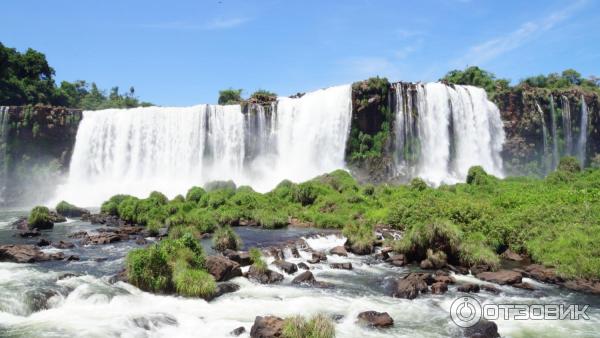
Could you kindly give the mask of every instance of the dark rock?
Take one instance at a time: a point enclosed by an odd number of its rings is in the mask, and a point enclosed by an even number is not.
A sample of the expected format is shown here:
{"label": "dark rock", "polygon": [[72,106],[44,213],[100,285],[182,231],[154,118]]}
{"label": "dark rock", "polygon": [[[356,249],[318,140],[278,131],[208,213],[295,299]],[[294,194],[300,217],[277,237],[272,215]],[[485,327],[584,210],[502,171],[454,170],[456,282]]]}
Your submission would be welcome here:
{"label": "dark rock", "polygon": [[40,236],[41,234],[36,227],[32,229],[28,230],[22,230],[19,232],[19,236],[22,237],[33,237]]}
{"label": "dark rock", "polygon": [[485,284],[481,286],[481,290],[482,289],[493,294],[499,294],[500,292],[501,291],[497,288],[491,285],[485,285]]}
{"label": "dark rock", "polygon": [[84,244],[100,245],[101,244],[108,244],[120,241],[122,240],[122,237],[116,234],[112,233],[99,233],[101,234],[94,235],[90,235],[86,238],[84,238],[83,243]]}
{"label": "dark rock", "polygon": [[242,326],[235,329],[230,332],[230,335],[235,336],[239,336],[247,331],[246,330],[243,326]]}
{"label": "dark rock", "polygon": [[312,260],[316,260],[318,261],[316,262],[327,261],[327,258],[325,253],[323,252],[313,252],[312,255]]}
{"label": "dark rock", "polygon": [[296,246],[292,246],[290,250],[293,257],[295,258],[299,258],[301,257],[297,247]]}
{"label": "dark rock", "polygon": [[64,259],[64,254],[60,253],[47,254],[41,251],[37,246],[31,245],[0,245],[0,262],[9,261],[7,262],[26,263],[31,263],[43,261],[58,260]]}
{"label": "dark rock", "polygon": [[87,214],[88,216],[91,212],[83,208],[80,208],[72,205],[68,208],[63,210],[57,210],[57,214],[67,217],[82,217],[82,216]]}
{"label": "dark rock", "polygon": [[108,283],[113,284],[117,283],[118,282],[123,282],[128,283],[128,278],[126,269],[123,269],[115,275],[111,276],[108,280]]}
{"label": "dark rock", "polygon": [[521,283],[522,279],[522,274],[514,271],[508,270],[501,270],[494,272],[490,271],[477,274],[476,277],[482,280],[502,285],[510,285],[518,283]]}
{"label": "dark rock", "polygon": [[465,329],[465,337],[470,338],[498,338],[500,337],[496,323],[489,321],[485,319],[481,319],[478,323],[471,327]]}
{"label": "dark rock", "polygon": [[281,318],[273,316],[257,316],[253,325],[251,328],[250,335],[251,338],[275,338],[282,337],[282,333],[284,324],[284,320]]}
{"label": "dark rock", "polygon": [[441,282],[437,282],[433,284],[432,283],[431,290],[432,294],[442,294],[448,291],[448,288],[447,283]]}
{"label": "dark rock", "polygon": [[292,281],[293,284],[308,284],[313,285],[316,281],[313,274],[309,271],[305,271],[294,278]]}
{"label": "dark rock", "polygon": [[437,272],[436,275],[434,279],[436,283],[439,282],[441,282],[447,284],[454,284],[456,280],[455,279],[454,277],[446,275],[437,275]]}
{"label": "dark rock", "polygon": [[292,263],[282,260],[278,260],[273,263],[273,264],[283,271],[287,273],[288,274],[292,274],[298,271],[298,268],[296,264]]}
{"label": "dark rock", "polygon": [[205,267],[208,272],[215,277],[215,281],[225,281],[237,277],[242,276],[242,272],[239,264],[225,257],[221,256],[207,256],[205,262]]}
{"label": "dark rock", "polygon": [[515,261],[519,262],[523,260],[523,257],[520,255],[514,252],[509,249],[506,249],[501,255],[501,257],[507,260]]}
{"label": "dark rock", "polygon": [[372,253],[374,249],[374,247],[371,243],[371,245],[364,246],[356,244],[346,243],[346,246],[347,250],[357,255],[368,255]]}
{"label": "dark rock", "polygon": [[347,263],[331,263],[330,266],[333,269],[337,269],[352,270],[353,268],[351,263],[349,262],[345,262]]}
{"label": "dark rock", "polygon": [[306,263],[302,262],[297,265],[299,269],[308,270],[310,270],[310,268]]}
{"label": "dark rock", "polygon": [[52,223],[62,223],[67,221],[67,219],[63,216],[53,211],[50,211],[49,213],[49,217]]}
{"label": "dark rock", "polygon": [[105,214],[85,214],[80,217],[84,221],[88,221],[93,224],[99,224],[108,226],[117,227],[125,226],[125,222],[116,216]]}
{"label": "dark rock", "polygon": [[284,260],[285,258],[283,251],[281,248],[280,248],[273,247],[268,249],[268,254],[273,257],[276,259],[274,260]]}
{"label": "dark rock", "polygon": [[358,314],[357,318],[360,324],[370,326],[368,327],[384,328],[393,326],[394,322],[387,312],[366,311]]}
{"label": "dark rock", "polygon": [[50,241],[47,240],[43,238],[41,238],[37,241],[36,245],[40,247],[47,246],[51,244]]}
{"label": "dark rock", "polygon": [[405,260],[405,256],[402,254],[397,254],[399,255],[388,256],[390,257],[386,260],[392,264],[393,266],[400,267],[404,266],[406,262]]}
{"label": "dark rock", "polygon": [[470,267],[470,270],[473,275],[476,275],[483,272],[491,271],[493,269],[488,265],[478,265]]}
{"label": "dark rock", "polygon": [[480,290],[480,286],[477,284],[470,283],[466,283],[466,284],[459,285],[457,289],[459,292],[472,293],[478,293]]}
{"label": "dark rock", "polygon": [[522,283],[516,283],[512,285],[513,287],[523,289],[525,290],[534,291],[535,289],[531,284],[524,282],[520,282]]}
{"label": "dark rock", "polygon": [[332,255],[344,256],[345,257],[348,255],[347,251],[344,246],[338,246],[333,248],[332,248],[329,253]]}
{"label": "dark rock", "polygon": [[580,292],[598,295],[600,295],[600,281],[589,280],[583,279],[574,279],[566,282],[563,285],[565,288]]}
{"label": "dark rock", "polygon": [[71,242],[61,240],[58,242],[52,243],[52,246],[59,249],[70,249],[75,247],[75,245]]}
{"label": "dark rock", "polygon": [[76,255],[71,255],[66,258],[67,261],[80,261],[80,257]]}
{"label": "dark rock", "polygon": [[448,264],[445,266],[451,270],[449,271],[451,271],[457,274],[465,275],[469,274],[469,269],[465,267],[461,266],[454,266],[450,264]]}
{"label": "dark rock", "polygon": [[138,245],[145,245],[147,244],[147,240],[143,237],[141,237],[141,236],[137,238],[135,242]]}
{"label": "dark rock", "polygon": [[391,293],[392,297],[400,298],[413,299],[417,297],[421,293],[426,293],[428,290],[427,278],[428,278],[427,274],[417,273],[410,273],[410,274],[400,279],[396,280]]}
{"label": "dark rock", "polygon": [[283,280],[283,275],[274,271],[268,269],[263,271],[257,269],[252,265],[249,270],[247,275],[250,280],[253,280],[263,284],[271,284],[279,282]]}
{"label": "dark rock", "polygon": [[251,265],[252,263],[248,253],[246,252],[240,252],[229,249],[228,249],[223,252],[224,256],[233,261],[238,263],[242,267]]}
{"label": "dark rock", "polygon": [[81,231],[77,232],[68,234],[68,236],[66,237],[77,239],[84,239],[84,240],[88,238],[89,236],[89,234],[85,231]]}
{"label": "dark rock", "polygon": [[58,276],[57,280],[62,280],[75,277],[78,277],[79,275],[72,273],[64,273],[59,276]]}
{"label": "dark rock", "polygon": [[420,268],[426,270],[434,269],[435,268],[432,262],[428,259],[423,259],[420,264]]}
{"label": "dark rock", "polygon": [[543,265],[536,264],[532,264],[524,267],[524,274],[529,277],[542,282],[547,283],[556,284],[560,284],[565,281],[561,277],[557,275],[555,268],[544,267]]}
{"label": "dark rock", "polygon": [[18,219],[10,224],[11,227],[16,229],[23,230],[29,230],[29,225],[27,219],[27,217],[19,217]]}
{"label": "dark rock", "polygon": [[320,261],[318,259],[312,258],[306,261],[309,263],[312,264],[318,264]]}
{"label": "dark rock", "polygon": [[223,283],[218,283],[214,294],[209,297],[206,298],[207,302],[221,296],[227,293],[232,293],[238,291],[240,288],[240,286],[234,283],[228,282],[221,282]]}

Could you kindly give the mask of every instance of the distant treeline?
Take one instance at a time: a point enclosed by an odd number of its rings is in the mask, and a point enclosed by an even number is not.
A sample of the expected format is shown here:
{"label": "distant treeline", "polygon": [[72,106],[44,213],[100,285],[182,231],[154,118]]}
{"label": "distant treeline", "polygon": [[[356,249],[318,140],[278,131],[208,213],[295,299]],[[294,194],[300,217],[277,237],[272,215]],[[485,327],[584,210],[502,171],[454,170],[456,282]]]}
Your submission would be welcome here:
{"label": "distant treeline", "polygon": [[[547,75],[540,75],[526,78],[519,81],[515,86],[523,88],[529,87],[538,88],[545,88],[550,90],[563,89],[573,87],[578,87],[600,93],[600,78],[592,75],[585,79],[578,71],[572,69],[568,69],[560,73],[551,73]],[[449,83],[463,85],[471,85],[484,88],[491,97],[498,93],[511,88],[509,79],[499,79],[492,73],[475,66],[471,66],[463,70],[454,70],[447,73],[441,80]]]}
{"label": "distant treeline", "polygon": [[98,88],[96,84],[80,80],[72,82],[64,81],[57,85],[54,78],[55,71],[48,63],[44,54],[30,48],[22,53],[13,48],[9,48],[0,43],[0,105],[33,105],[40,104],[84,109],[89,110],[111,108],[123,108],[152,105],[149,103],[140,101],[135,95],[135,89],[131,86],[128,91],[121,93],[118,87],[113,87],[108,93]]}

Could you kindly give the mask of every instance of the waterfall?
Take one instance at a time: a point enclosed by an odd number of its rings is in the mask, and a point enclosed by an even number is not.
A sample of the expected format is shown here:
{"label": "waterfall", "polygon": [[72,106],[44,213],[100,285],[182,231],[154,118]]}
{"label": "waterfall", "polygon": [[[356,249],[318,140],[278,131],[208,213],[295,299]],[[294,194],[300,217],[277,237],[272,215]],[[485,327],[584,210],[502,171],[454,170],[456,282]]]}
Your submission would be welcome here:
{"label": "waterfall", "polygon": [[398,174],[405,176],[412,176],[414,173],[414,162],[419,152],[418,145],[418,141],[415,136],[417,134],[415,121],[413,104],[414,100],[413,97],[416,93],[415,85],[403,83],[395,83],[393,86],[395,94],[394,108],[396,111],[394,125],[395,136],[394,140],[396,147],[394,154],[395,167],[399,170]]}
{"label": "waterfall", "polygon": [[588,116],[587,107],[583,93],[581,96],[581,109],[580,128],[580,132],[578,144],[578,157],[582,167],[586,166],[585,165],[586,155],[586,151],[588,127]]}
{"label": "waterfall", "polygon": [[270,190],[283,179],[302,181],[323,173],[344,167],[344,154],[351,121],[351,86],[345,85],[308,93],[300,98],[281,98],[267,111],[261,107],[243,114],[240,105],[201,105],[181,108],[167,107],[151,107],[127,109],[110,109],[98,111],[85,111],[77,133],[67,184],[58,188],[57,198],[88,206],[98,205],[114,194],[125,193],[144,197],[154,189],[171,196],[185,192],[192,186],[216,180],[233,180],[239,185],[249,185],[260,191]]}
{"label": "waterfall", "polygon": [[[488,100],[485,91],[480,88],[469,86],[448,86],[441,83],[428,83],[426,84],[415,84],[416,100],[414,117],[417,121],[416,135],[408,137],[407,129],[410,111],[403,100],[411,94],[407,90],[410,86],[396,84],[395,89],[396,101],[400,103],[395,106],[396,122],[395,154],[397,158],[404,159],[407,139],[416,138],[420,147],[412,176],[419,176],[432,184],[451,183],[465,180],[469,167],[481,164],[491,175],[502,176],[502,160],[500,154],[504,140],[504,131],[498,108]],[[410,163],[399,161],[410,166]]]}
{"label": "waterfall", "polygon": [[562,114],[563,128],[565,143],[564,155],[573,155],[573,147],[572,130],[571,117],[570,104],[568,98],[564,96],[561,96]]}
{"label": "waterfall", "polygon": [[543,147],[542,152],[542,161],[546,172],[548,169],[548,164],[547,143],[548,133],[546,124],[543,110],[539,104],[536,99],[535,104],[537,109],[540,115],[542,130],[542,143]]}
{"label": "waterfall", "polygon": [[536,99],[535,104],[535,106],[540,114],[540,116],[542,127],[542,161],[544,165],[544,168],[547,172],[548,168],[548,147],[547,143],[548,137],[548,130],[546,127],[546,120],[544,117],[544,112],[540,106]]}
{"label": "waterfall", "polygon": [[5,106],[1,106],[0,109],[0,204],[6,201],[5,195],[7,178],[7,166],[6,157],[7,145],[6,145],[8,134],[9,111],[9,107]]}
{"label": "waterfall", "polygon": [[551,122],[552,120],[552,140],[553,144],[552,163],[552,169],[556,168],[558,164],[559,155],[558,148],[557,121],[557,116],[556,118],[554,99],[552,95],[550,95],[551,117],[552,117]]}

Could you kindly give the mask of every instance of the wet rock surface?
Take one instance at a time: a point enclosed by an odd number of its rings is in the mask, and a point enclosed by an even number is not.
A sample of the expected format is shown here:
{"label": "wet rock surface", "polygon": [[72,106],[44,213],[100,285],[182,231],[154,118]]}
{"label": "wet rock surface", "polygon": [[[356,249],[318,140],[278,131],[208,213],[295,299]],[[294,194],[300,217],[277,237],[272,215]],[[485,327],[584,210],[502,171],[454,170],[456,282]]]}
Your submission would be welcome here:
{"label": "wet rock surface", "polygon": [[362,312],[357,316],[358,322],[369,327],[382,328],[393,326],[394,322],[390,315],[386,312],[366,311]]}
{"label": "wet rock surface", "polygon": [[501,270],[496,272],[488,271],[479,273],[475,276],[480,279],[485,281],[494,283],[502,285],[510,285],[514,284],[521,283],[522,279],[522,274],[518,272],[509,270]]}
{"label": "wet rock surface", "polygon": [[225,257],[221,256],[207,256],[205,262],[205,266],[207,270],[210,274],[214,276],[216,281],[226,281],[233,278],[237,277],[242,276],[242,272],[239,264]]}
{"label": "wet rock surface", "polygon": [[275,338],[282,337],[282,333],[284,324],[284,320],[281,318],[273,316],[257,316],[251,329],[250,333],[250,337],[255,338]]}
{"label": "wet rock surface", "polygon": [[59,252],[60,253],[55,253],[49,254],[42,252],[37,246],[33,245],[0,245],[0,262],[30,263],[47,261],[54,260],[60,260],[64,259],[64,254]]}

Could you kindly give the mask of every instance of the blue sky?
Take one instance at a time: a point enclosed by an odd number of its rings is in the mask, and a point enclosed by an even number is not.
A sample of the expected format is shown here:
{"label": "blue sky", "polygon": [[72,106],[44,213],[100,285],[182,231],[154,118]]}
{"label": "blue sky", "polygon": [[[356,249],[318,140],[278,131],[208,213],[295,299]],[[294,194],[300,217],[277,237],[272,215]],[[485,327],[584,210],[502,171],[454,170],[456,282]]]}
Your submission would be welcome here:
{"label": "blue sky", "polygon": [[501,1],[455,0],[422,1],[328,0],[300,1],[273,0],[157,1],[140,0],[66,1],[3,0],[1,5],[0,42],[22,50],[31,47],[45,53],[59,80],[89,80],[107,89],[116,84],[125,90],[132,84],[141,98],[161,105],[185,105],[216,102],[219,89],[231,87],[244,88],[246,94],[260,88],[272,90],[283,95],[351,82],[375,75],[387,76],[391,80],[424,81],[437,80],[449,70],[476,64],[503,77],[516,81],[526,76],[575,68],[586,76],[600,74],[600,1],[588,0]]}

